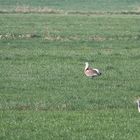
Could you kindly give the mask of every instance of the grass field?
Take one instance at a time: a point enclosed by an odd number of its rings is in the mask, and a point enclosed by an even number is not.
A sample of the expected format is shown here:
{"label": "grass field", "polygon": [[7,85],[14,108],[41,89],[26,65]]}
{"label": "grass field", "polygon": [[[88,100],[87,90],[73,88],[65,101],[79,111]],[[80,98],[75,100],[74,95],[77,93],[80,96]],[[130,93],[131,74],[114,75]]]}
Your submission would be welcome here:
{"label": "grass field", "polygon": [[[140,138],[139,131],[140,120],[135,101],[140,97],[140,75],[139,71],[140,67],[140,26],[140,19],[139,15],[107,14],[98,15],[94,14],[46,14],[32,13],[27,14],[19,13],[8,13],[0,14],[0,139],[6,140],[37,139],[62,139],[87,140],[91,139],[102,140],[102,139],[109,140],[136,140]],[[98,68],[102,71],[102,76],[92,79],[86,78],[83,72],[86,61]],[[76,10],[74,6],[68,9],[66,4],[59,6],[59,1],[46,1],[46,5],[58,9]],[[92,7],[93,5],[84,1],[77,1],[75,3],[80,9],[76,9],[83,12],[82,6],[82,2],[86,3],[85,7]],[[16,1],[1,1],[1,6],[6,7],[16,5]],[[133,4],[140,4],[138,1],[130,1],[121,2],[127,7],[133,7]],[[20,4],[29,6],[33,1],[21,1]],[[30,6],[43,6],[43,1],[39,5],[37,0]],[[113,10],[118,12],[117,4],[112,3]],[[107,11],[104,9],[99,9],[99,11]],[[96,2],[99,8],[99,1]],[[70,4],[74,5],[72,0]],[[104,0],[102,4],[107,3]],[[128,8],[121,10],[130,10]],[[120,5],[121,1],[117,1]],[[62,3],[67,2],[62,0]],[[94,1],[88,1],[92,3]]]}
{"label": "grass field", "polygon": [[[21,11],[21,9],[24,11],[26,11],[30,9],[30,8],[34,11],[41,8],[45,8],[43,12],[48,11],[47,8],[52,9],[55,13],[55,10],[61,10],[65,12],[71,11],[76,12],[96,12],[100,13],[105,12],[133,12],[131,11],[140,13],[140,4],[139,0],[40,0],[42,1],[38,0],[1,0],[0,5],[0,11],[6,10],[11,11],[11,10],[16,11]],[[35,8],[34,10],[31,8]]]}

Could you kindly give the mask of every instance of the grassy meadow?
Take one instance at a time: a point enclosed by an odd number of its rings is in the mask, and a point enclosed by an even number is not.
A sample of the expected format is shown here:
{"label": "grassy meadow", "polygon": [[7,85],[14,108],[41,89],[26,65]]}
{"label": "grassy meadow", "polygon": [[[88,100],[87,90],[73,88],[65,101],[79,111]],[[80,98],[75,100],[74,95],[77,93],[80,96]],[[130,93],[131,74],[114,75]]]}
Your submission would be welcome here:
{"label": "grassy meadow", "polygon": [[32,11],[36,12],[37,9],[38,13],[40,10],[46,12],[61,12],[59,11],[68,12],[95,12],[99,13],[106,12],[133,12],[140,13],[140,4],[139,0],[1,0],[0,5],[0,12],[5,11],[14,11],[19,12],[23,11],[26,12],[31,10]]}
{"label": "grassy meadow", "polygon": [[[1,0],[0,7],[11,7],[8,13],[0,13],[0,140],[13,140],[30,139],[37,140],[41,139],[56,140],[60,139],[87,140],[91,139],[102,140],[136,140],[140,138],[139,129],[140,122],[139,115],[135,101],[140,98],[140,75],[139,71],[140,67],[140,26],[140,19],[139,15],[132,13],[125,14],[107,13],[101,14],[85,13],[88,8],[91,12],[112,10],[105,6],[101,10],[100,5],[101,0],[95,1],[96,7],[95,11],[91,9],[95,6],[91,0],[83,1],[63,1],[49,0],[43,1],[38,4],[39,1],[24,0],[17,3],[17,1],[8,1]],[[35,13],[29,12],[25,14],[24,12],[10,13],[12,8],[18,6],[46,6],[58,10],[76,10],[82,13],[54,13],[50,14],[37,12]],[[130,11],[139,4],[138,0],[133,1],[131,0],[122,2],[118,0],[116,4],[110,1],[103,0],[101,4],[106,4],[109,2],[115,12],[122,10]],[[86,60],[92,66],[101,69],[102,75],[93,79],[87,78],[83,73]],[[73,5],[68,8],[65,2]],[[123,5],[120,10],[118,5]],[[124,3],[125,8],[123,8]]]}

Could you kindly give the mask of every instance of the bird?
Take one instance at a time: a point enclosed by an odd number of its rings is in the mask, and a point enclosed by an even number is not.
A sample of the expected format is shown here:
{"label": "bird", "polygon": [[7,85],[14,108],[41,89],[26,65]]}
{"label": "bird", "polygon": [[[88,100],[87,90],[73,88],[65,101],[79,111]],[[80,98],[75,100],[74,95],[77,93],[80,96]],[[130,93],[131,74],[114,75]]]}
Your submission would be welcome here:
{"label": "bird", "polygon": [[101,74],[101,73],[98,69],[89,67],[89,63],[87,62],[85,62],[85,67],[84,72],[87,77],[91,77],[92,78],[98,76],[102,75]]}
{"label": "bird", "polygon": [[137,100],[138,110],[139,113],[140,111],[140,100]]}

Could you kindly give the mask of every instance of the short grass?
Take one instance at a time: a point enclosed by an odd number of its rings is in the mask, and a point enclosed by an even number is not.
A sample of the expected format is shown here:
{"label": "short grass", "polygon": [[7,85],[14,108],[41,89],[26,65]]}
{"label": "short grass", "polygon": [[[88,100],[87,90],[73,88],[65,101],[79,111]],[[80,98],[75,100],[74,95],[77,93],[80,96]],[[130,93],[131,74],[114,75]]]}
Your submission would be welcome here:
{"label": "short grass", "polygon": [[116,110],[110,109],[112,110],[94,110],[90,112],[88,111],[84,112],[84,111],[80,112],[72,111],[66,112],[60,111],[62,112],[43,112],[35,111],[37,112],[29,111],[7,111],[1,112],[0,117],[0,138],[4,140],[6,139],[11,140],[25,139],[27,140],[31,139],[34,140],[38,139],[45,140],[47,139],[58,140],[66,139],[71,140],[71,139],[76,140],[83,140],[87,139],[90,140],[94,139],[99,140],[103,139],[108,140],[108,139],[113,140],[119,140],[117,139],[126,140],[126,139],[130,140],[134,139],[135,140],[140,138],[138,129],[140,124],[139,115],[139,114],[130,109],[131,110]]}
{"label": "short grass", "polygon": [[[125,140],[140,139],[139,128],[140,122],[135,100],[139,98],[140,92],[140,75],[139,71],[140,67],[140,26],[140,17],[135,15],[101,15],[103,16],[92,15],[88,16],[84,15],[57,15],[53,14],[49,15],[43,14],[0,14],[0,139],[14,140],[19,139],[77,139],[83,140],[87,139],[106,140],[111,139],[116,140],[120,139]],[[92,79],[86,78],[83,72],[84,64],[87,60],[93,67],[99,68],[102,72],[102,76]]]}
{"label": "short grass", "polygon": [[40,0],[42,1],[38,0],[1,0],[0,5],[1,10],[4,9],[13,9],[19,6],[22,7],[22,6],[25,7],[48,7],[53,9],[57,9],[67,11],[72,11],[70,10],[79,11],[98,11],[102,12],[106,11],[110,12],[119,11],[134,11],[140,10],[140,4],[139,0]]}
{"label": "short grass", "polygon": [[[139,117],[136,106],[135,101],[139,97],[140,87],[140,75],[139,71],[140,67],[140,50],[139,46],[140,42],[140,16],[105,15],[99,16],[65,15],[25,14],[1,14],[0,17],[0,101],[0,139],[43,139],[94,139],[117,139],[126,139],[131,140],[140,138],[138,129],[140,124]],[[86,78],[83,72],[85,60],[93,66],[99,68],[102,72],[102,76],[94,79]]]}

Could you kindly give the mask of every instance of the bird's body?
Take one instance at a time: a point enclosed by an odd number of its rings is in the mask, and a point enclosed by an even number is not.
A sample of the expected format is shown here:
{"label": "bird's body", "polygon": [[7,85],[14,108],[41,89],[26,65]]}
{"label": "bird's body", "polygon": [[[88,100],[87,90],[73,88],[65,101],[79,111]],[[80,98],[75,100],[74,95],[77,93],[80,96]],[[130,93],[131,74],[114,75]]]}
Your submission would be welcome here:
{"label": "bird's body", "polygon": [[140,113],[140,100],[137,100],[138,110]]}
{"label": "bird's body", "polygon": [[84,72],[87,77],[93,77],[91,78],[101,75],[101,73],[98,69],[92,68],[90,68],[88,62],[87,63],[86,61],[85,66]]}

